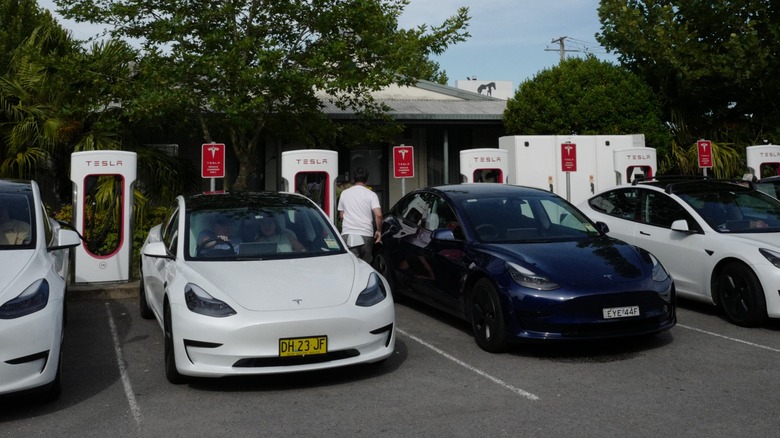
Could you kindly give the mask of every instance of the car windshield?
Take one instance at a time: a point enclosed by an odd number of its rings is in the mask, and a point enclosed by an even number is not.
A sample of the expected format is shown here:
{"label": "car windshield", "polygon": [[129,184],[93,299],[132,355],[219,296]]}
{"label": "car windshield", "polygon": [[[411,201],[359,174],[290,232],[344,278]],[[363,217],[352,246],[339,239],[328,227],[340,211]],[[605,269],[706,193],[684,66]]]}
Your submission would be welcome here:
{"label": "car windshield", "polygon": [[31,206],[31,198],[23,194],[15,193],[0,193],[0,250],[33,249],[35,244],[34,239],[34,231],[33,226],[34,222],[32,214],[34,210]]}
{"label": "car windshield", "polygon": [[755,184],[756,189],[765,193],[775,198],[780,198],[780,180],[768,181],[770,182],[760,181]]}
{"label": "car windshield", "polygon": [[253,207],[201,210],[189,212],[186,222],[188,258],[194,260],[277,259],[318,256],[345,252],[345,248],[335,236],[335,232],[325,216],[315,208],[298,205]]}
{"label": "car windshield", "polygon": [[696,210],[701,217],[714,229],[719,232],[724,233],[775,232],[780,231],[780,201],[759,191],[753,190],[718,190],[687,193],[678,193],[679,197]]}
{"label": "car windshield", "polygon": [[484,242],[499,243],[541,242],[555,240],[568,240],[601,235],[594,226],[581,212],[560,198],[554,197],[481,197],[464,200],[461,206],[479,240]]}

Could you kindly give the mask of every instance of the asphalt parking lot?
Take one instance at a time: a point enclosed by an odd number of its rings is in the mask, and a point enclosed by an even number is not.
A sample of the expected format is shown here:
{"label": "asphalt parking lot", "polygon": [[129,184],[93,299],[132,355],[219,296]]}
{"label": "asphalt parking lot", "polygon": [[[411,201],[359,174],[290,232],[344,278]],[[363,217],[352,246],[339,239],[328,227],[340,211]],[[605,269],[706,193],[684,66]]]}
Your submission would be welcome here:
{"label": "asphalt parking lot", "polygon": [[0,400],[0,436],[362,436],[724,436],[775,436],[780,425],[777,408],[780,404],[780,323],[775,321],[765,328],[745,329],[728,323],[712,308],[682,301],[678,309],[679,326],[655,337],[614,342],[523,346],[507,354],[492,355],[477,348],[466,324],[411,302],[397,303],[398,338],[395,355],[379,367],[362,366],[312,373],[194,381],[178,387],[167,382],[164,375],[162,333],[155,321],[140,319],[136,293],[130,285],[115,290],[75,294],[68,303],[62,398],[48,405],[17,398]]}

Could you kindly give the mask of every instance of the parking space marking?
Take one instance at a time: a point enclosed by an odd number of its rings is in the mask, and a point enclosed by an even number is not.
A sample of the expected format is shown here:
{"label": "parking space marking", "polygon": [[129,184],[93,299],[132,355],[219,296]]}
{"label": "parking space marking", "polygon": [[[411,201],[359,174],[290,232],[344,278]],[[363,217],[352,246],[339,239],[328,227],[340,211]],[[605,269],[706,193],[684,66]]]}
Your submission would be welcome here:
{"label": "parking space marking", "polygon": [[759,348],[778,353],[780,353],[780,349],[778,349],[763,345],[743,340],[722,335],[712,332],[684,325],[678,323],[677,326],[694,331],[732,341]]}
{"label": "parking space marking", "polygon": [[138,427],[140,427],[142,421],[142,417],[140,407],[137,402],[134,395],[125,363],[116,328],[110,308],[109,303],[105,303],[111,333],[114,344],[117,362],[126,397],[128,401],[130,409]]}
{"label": "parking space marking", "polygon": [[411,334],[400,329],[397,329],[398,332],[411,339],[430,349],[446,358],[467,369],[523,397],[533,401],[539,400],[539,397],[535,395],[507,383],[502,380],[495,377],[458,359],[438,348]]}

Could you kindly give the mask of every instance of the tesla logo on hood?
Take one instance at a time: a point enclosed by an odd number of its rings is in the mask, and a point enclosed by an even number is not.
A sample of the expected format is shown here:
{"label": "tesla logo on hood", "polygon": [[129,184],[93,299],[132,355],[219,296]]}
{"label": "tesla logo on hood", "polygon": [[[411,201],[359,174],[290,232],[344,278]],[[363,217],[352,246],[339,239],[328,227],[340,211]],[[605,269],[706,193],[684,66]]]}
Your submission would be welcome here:
{"label": "tesla logo on hood", "polygon": [[612,280],[612,275],[608,274],[604,274],[603,277],[607,278],[611,280]]}
{"label": "tesla logo on hood", "polygon": [[292,301],[296,302],[299,306],[301,304],[302,300],[303,299],[293,299]]}

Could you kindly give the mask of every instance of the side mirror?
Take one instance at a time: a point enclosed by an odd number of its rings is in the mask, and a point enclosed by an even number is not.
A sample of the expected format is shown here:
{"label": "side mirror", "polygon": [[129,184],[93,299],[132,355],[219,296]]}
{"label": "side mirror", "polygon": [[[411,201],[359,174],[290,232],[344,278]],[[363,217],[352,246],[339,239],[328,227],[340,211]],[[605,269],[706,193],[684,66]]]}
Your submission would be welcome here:
{"label": "side mirror", "polygon": [[59,229],[57,236],[57,244],[47,248],[48,253],[49,252],[69,248],[78,247],[81,243],[81,238],[76,231],[64,229]]}
{"label": "side mirror", "polygon": [[434,240],[450,241],[455,240],[454,232],[448,228],[440,228],[433,231],[431,235],[431,239]]}
{"label": "side mirror", "polygon": [[691,230],[689,229],[687,221],[683,219],[678,219],[680,220],[675,220],[671,225],[671,229],[674,231],[686,232],[690,232]]}
{"label": "side mirror", "polygon": [[595,224],[598,231],[603,234],[607,234],[609,232],[609,228],[607,224],[603,222],[600,221]]}
{"label": "side mirror", "polygon": [[173,256],[169,254],[165,245],[163,242],[154,242],[146,245],[143,254],[150,257],[163,258],[173,259]]}

